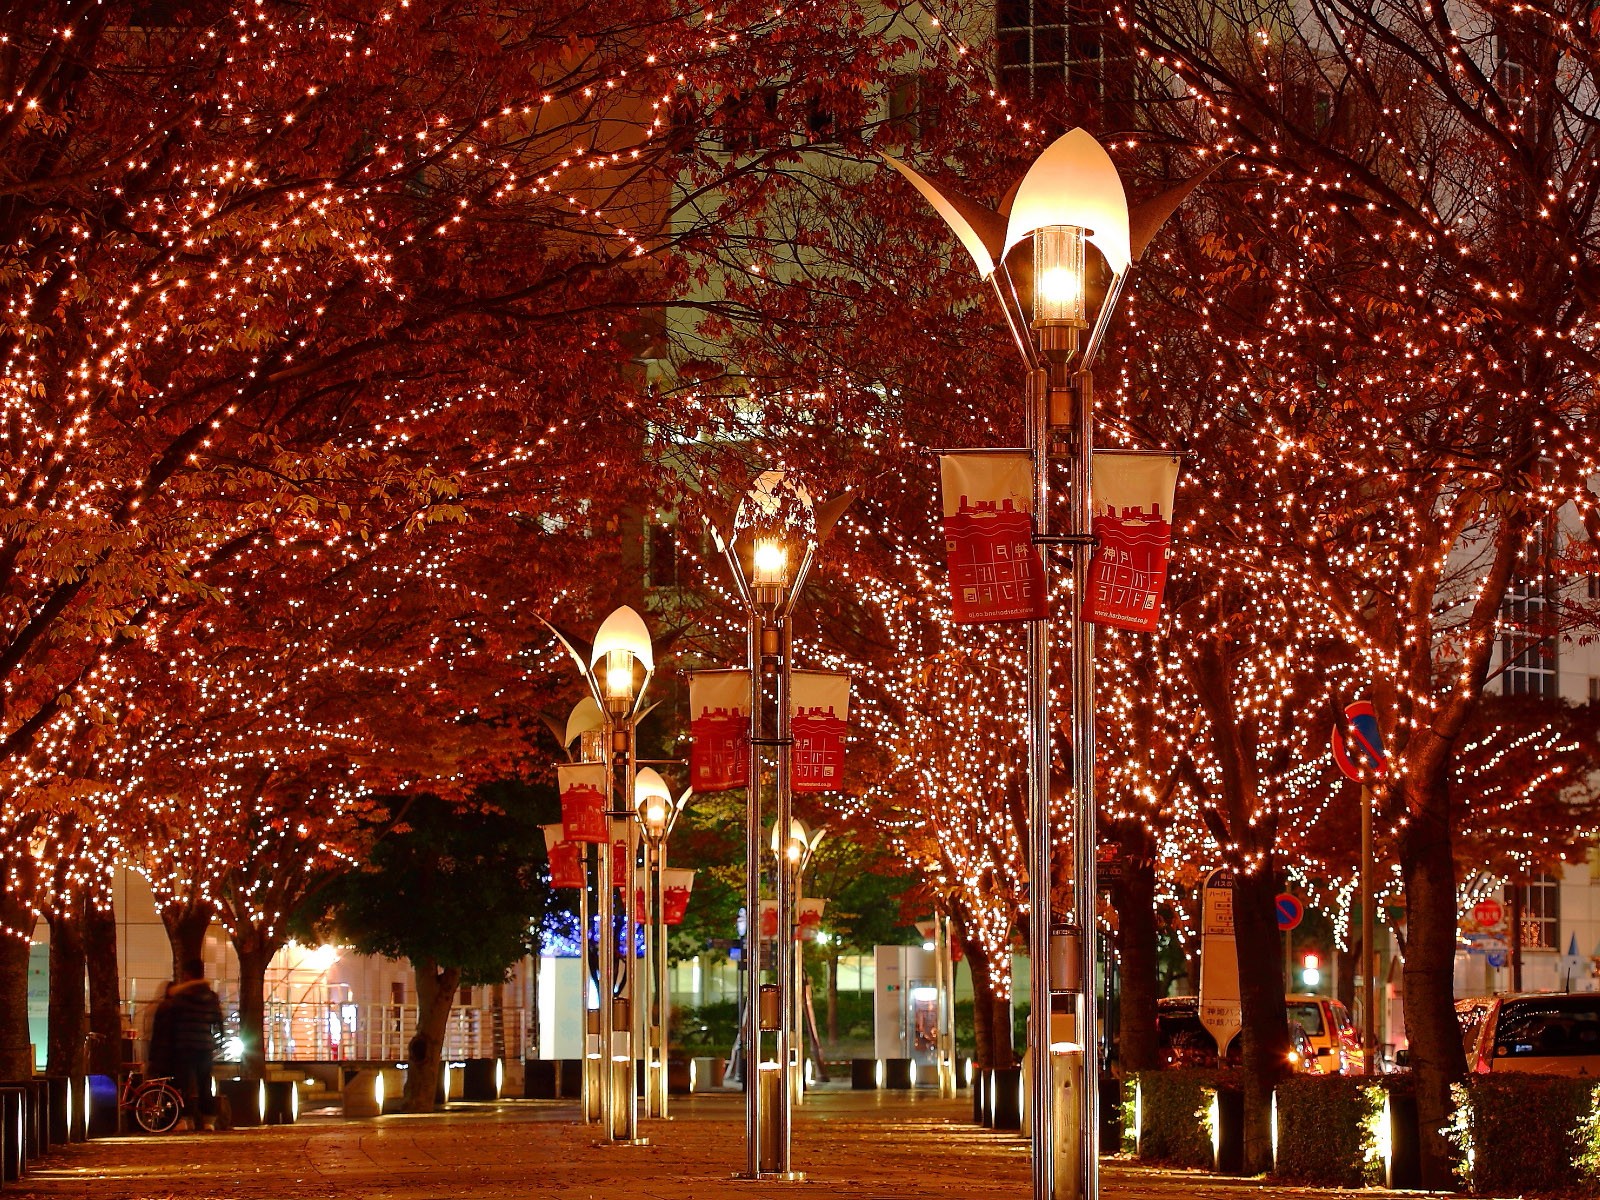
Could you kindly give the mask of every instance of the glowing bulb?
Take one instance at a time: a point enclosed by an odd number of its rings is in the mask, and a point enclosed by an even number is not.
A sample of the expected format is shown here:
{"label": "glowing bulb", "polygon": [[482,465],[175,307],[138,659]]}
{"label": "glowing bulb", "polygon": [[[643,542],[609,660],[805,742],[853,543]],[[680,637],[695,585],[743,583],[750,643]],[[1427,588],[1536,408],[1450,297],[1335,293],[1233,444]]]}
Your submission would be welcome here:
{"label": "glowing bulb", "polygon": [[758,586],[782,586],[786,581],[788,555],[786,546],[779,540],[772,538],[763,538],[756,541],[753,559],[753,582]]}
{"label": "glowing bulb", "polygon": [[1047,226],[1035,231],[1034,292],[1034,327],[1084,326],[1085,276],[1085,248],[1084,229],[1074,226]]}
{"label": "glowing bulb", "polygon": [[607,653],[604,681],[607,700],[628,700],[632,698],[634,679],[632,655],[627,650],[612,650]]}

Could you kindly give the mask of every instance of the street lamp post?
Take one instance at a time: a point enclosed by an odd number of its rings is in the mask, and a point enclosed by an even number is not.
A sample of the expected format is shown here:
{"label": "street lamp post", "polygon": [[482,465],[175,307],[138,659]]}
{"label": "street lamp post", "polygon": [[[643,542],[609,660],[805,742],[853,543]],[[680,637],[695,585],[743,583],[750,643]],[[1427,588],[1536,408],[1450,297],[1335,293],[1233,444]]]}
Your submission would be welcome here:
{"label": "street lamp post", "polygon": [[[760,919],[763,811],[761,779],[766,749],[773,749],[774,802],[777,828],[787,829],[791,820],[791,751],[790,677],[792,642],[791,615],[810,570],[819,542],[844,505],[833,501],[827,514],[815,513],[810,495],[778,470],[760,475],[738,507],[731,538],[711,529],[726,559],[748,616],[747,648],[750,677],[748,792],[746,839],[746,907],[748,915],[743,952],[747,964],[744,1030],[747,1162],[741,1178],[798,1181],[805,1177],[792,1169],[790,1088],[783,1081],[791,1061],[792,949],[783,945],[794,912],[790,872],[776,871],[777,933],[775,948],[776,1011],[763,1021]],[[763,1062],[763,1032],[773,1035],[773,1059]],[[772,680],[771,736],[765,716],[767,680]]]}
{"label": "street lamp post", "polygon": [[812,832],[800,818],[791,818],[788,838],[780,837],[781,826],[774,822],[772,837],[772,849],[779,871],[788,870],[792,875],[793,909],[793,926],[780,929],[780,939],[793,957],[794,982],[789,1019],[798,1043],[798,1063],[790,1075],[789,1091],[792,1102],[803,1103],[807,1055],[805,1046],[803,949],[799,937],[800,912],[804,898],[804,876],[814,855],[827,833],[826,826]]}
{"label": "street lamp post", "polygon": [[[591,951],[591,917],[589,891],[591,881],[598,880],[589,844],[582,844],[583,885],[579,890],[578,936],[580,1031],[582,1049],[581,1104],[585,1123],[595,1123],[602,1119],[601,1065],[609,1060],[603,1056],[597,1058],[591,1052],[591,1037],[599,1042],[600,1004],[591,1010],[589,1002]],[[599,764],[606,762],[605,717],[592,696],[586,696],[575,705],[564,728],[564,744],[569,747],[576,740],[579,746],[578,763]],[[591,1034],[591,1019],[595,1027]]]}
{"label": "street lamp post", "polygon": [[[1029,828],[1026,860],[1029,883],[1030,1027],[1030,1121],[1034,1200],[1098,1200],[1098,1019],[1095,975],[1096,887],[1094,764],[1093,640],[1083,615],[1092,545],[1093,388],[1091,371],[1134,257],[1198,181],[1197,177],[1130,212],[1121,179],[1103,147],[1086,130],[1074,129],[1048,146],[1028,169],[1003,215],[947,189],[940,188],[900,161],[888,160],[939,212],[993,286],[1028,374],[1024,411],[1037,544],[1066,547],[1072,562],[1070,731],[1074,889],[1072,921],[1056,926],[1051,918],[1049,617],[1031,623],[1027,637]],[[1076,1092],[1076,1128],[1069,1137],[1056,1121],[1057,1054],[1066,1058],[1068,1086]],[[1069,502],[1066,533],[1051,534],[1051,464],[1065,463]],[[1058,1039],[1051,1030],[1052,994],[1076,993],[1075,1033]],[[1090,321],[1089,246],[1095,247],[1110,277],[1096,316]],[[1008,264],[1012,250],[1031,238],[1032,255],[1017,266],[1032,275],[1031,303],[1025,305]],[[1065,979],[1052,978],[1051,945]],[[1058,1180],[1058,1158],[1070,1177]],[[1049,594],[1047,566],[1039,585]]]}
{"label": "street lamp post", "polygon": [[[634,1063],[641,1041],[633,1015],[638,994],[631,903],[635,887],[635,844],[630,827],[626,840],[623,899],[629,963],[622,996],[617,996],[617,954],[612,855],[616,852],[610,836],[600,846],[598,869],[600,1000],[600,1090],[603,1126],[608,1143],[643,1145],[649,1141],[638,1136],[638,1112]],[[653,645],[647,628],[636,610],[622,605],[601,623],[589,655],[584,656],[567,636],[551,627],[577,664],[596,704],[604,713],[607,811],[615,816],[618,796],[632,797],[637,766],[635,727],[654,668]]]}
{"label": "street lamp post", "polygon": [[666,862],[667,840],[691,792],[687,789],[675,803],[664,780],[652,767],[639,770],[635,783],[635,812],[646,846],[646,934],[645,959],[648,969],[640,973],[641,981],[651,985],[640,989],[639,1002],[648,1019],[644,1045],[646,1106],[648,1115],[664,1119],[668,1115],[667,1036],[670,1007],[663,883]]}

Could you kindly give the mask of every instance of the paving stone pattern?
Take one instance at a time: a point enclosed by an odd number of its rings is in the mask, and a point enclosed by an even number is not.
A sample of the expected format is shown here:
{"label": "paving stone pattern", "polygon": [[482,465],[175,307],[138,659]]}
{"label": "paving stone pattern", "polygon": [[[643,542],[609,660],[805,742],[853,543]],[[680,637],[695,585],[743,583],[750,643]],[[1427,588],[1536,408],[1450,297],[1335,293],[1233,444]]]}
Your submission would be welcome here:
{"label": "paving stone pattern", "polygon": [[[1027,1144],[1013,1135],[976,1129],[966,1118],[970,1103],[902,1093],[844,1093],[814,1094],[796,1115],[794,1163],[809,1176],[805,1184],[750,1184],[730,1178],[744,1166],[742,1098],[734,1094],[676,1099],[673,1120],[640,1122],[649,1147],[597,1146],[594,1129],[578,1124],[571,1103],[521,1101],[455,1108],[443,1114],[355,1120],[313,1116],[288,1127],[111,1139],[67,1147],[20,1183],[20,1195],[101,1200],[511,1200],[740,1200],[777,1195],[883,1200],[922,1197],[958,1200],[1029,1196]],[[1338,1196],[1113,1163],[1105,1166],[1105,1200],[1265,1200],[1280,1196]]]}

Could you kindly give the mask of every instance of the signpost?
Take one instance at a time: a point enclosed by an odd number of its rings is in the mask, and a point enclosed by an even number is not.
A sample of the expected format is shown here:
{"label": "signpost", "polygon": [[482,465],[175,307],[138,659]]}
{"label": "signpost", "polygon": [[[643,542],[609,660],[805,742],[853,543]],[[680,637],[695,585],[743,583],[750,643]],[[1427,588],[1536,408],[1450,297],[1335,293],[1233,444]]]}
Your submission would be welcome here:
{"label": "signpost", "polygon": [[1361,786],[1359,877],[1358,888],[1361,908],[1362,954],[1361,964],[1362,998],[1361,1025],[1364,1075],[1376,1073],[1376,1052],[1374,982],[1376,962],[1371,869],[1374,856],[1371,781],[1386,774],[1387,760],[1375,711],[1370,701],[1358,700],[1345,707],[1344,714],[1349,730],[1335,726],[1330,737],[1332,754],[1341,773]]}
{"label": "signpost", "polygon": [[1233,907],[1235,875],[1231,870],[1225,868],[1211,871],[1202,885],[1201,967],[1198,1006],[1201,1023],[1214,1038],[1220,1065],[1226,1054],[1227,1048],[1242,1026],[1239,974]]}

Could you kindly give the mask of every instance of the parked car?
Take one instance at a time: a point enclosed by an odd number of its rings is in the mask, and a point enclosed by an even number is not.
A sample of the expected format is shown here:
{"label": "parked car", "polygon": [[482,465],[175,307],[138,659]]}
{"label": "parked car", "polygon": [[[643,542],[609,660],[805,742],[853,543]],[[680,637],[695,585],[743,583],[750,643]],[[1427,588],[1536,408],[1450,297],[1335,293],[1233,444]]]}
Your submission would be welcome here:
{"label": "parked car", "polygon": [[1461,1000],[1455,1005],[1469,1069],[1480,1073],[1517,1072],[1600,1078],[1600,993],[1558,994],[1511,995]]}
{"label": "parked car", "polygon": [[1359,1034],[1355,1029],[1348,1010],[1341,1001],[1310,993],[1297,993],[1286,996],[1290,1019],[1301,1026],[1309,1038],[1317,1065],[1316,1070],[1320,1074],[1361,1073],[1363,1058]]}
{"label": "parked car", "polygon": [[[1215,1067],[1218,1062],[1215,1039],[1198,1018],[1198,999],[1194,996],[1165,997],[1159,1000],[1157,1017],[1159,1044],[1165,1056],[1166,1065],[1179,1067],[1188,1066]],[[1315,1071],[1317,1060],[1311,1041],[1297,1022],[1291,1020],[1289,1024],[1290,1039],[1289,1064],[1297,1072]],[[1238,1066],[1242,1052],[1241,1039],[1235,1037],[1228,1047],[1227,1065]]]}

